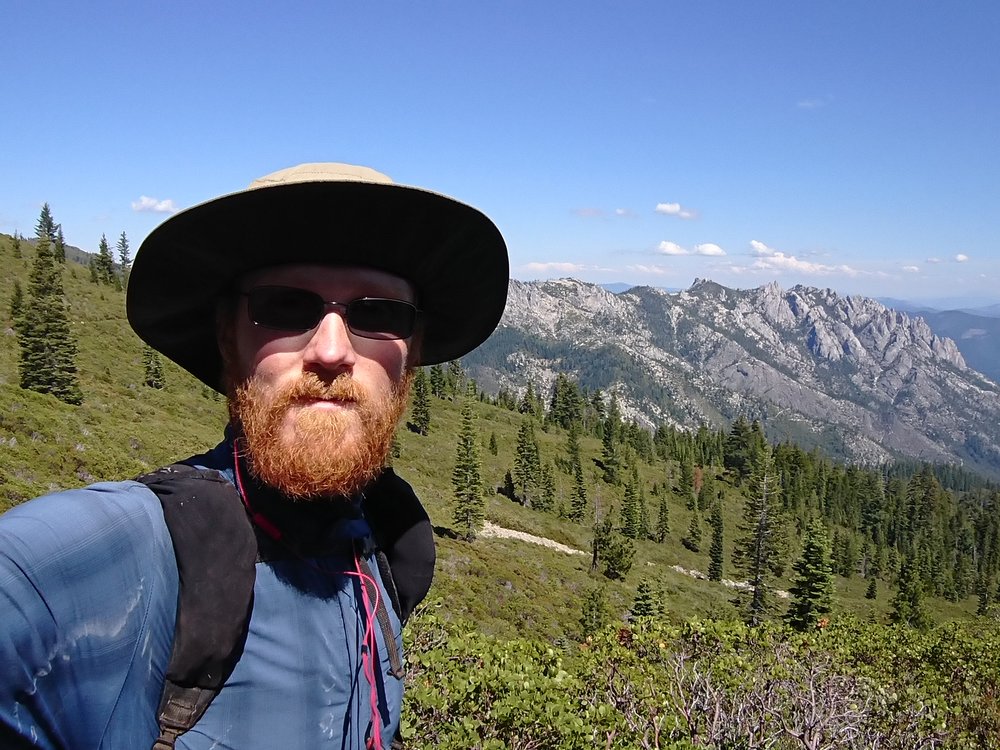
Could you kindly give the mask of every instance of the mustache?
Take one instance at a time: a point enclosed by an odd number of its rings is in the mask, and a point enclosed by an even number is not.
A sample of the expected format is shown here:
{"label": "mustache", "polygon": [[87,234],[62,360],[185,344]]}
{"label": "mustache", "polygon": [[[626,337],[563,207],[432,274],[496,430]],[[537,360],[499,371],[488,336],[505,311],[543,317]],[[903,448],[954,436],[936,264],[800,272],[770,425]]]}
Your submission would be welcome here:
{"label": "mustache", "polygon": [[343,374],[328,382],[323,381],[313,373],[305,373],[291,385],[285,396],[286,403],[301,400],[333,400],[359,403],[365,401],[367,395],[365,389],[349,375]]}

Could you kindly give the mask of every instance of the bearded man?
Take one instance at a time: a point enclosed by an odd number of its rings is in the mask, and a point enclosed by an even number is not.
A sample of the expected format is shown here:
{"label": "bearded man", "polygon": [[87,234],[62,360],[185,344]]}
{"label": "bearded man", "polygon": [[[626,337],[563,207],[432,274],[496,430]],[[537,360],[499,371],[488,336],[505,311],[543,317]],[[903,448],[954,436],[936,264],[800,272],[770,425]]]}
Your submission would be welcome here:
{"label": "bearded man", "polygon": [[461,357],[489,337],[504,310],[508,273],[506,246],[494,224],[476,209],[436,193],[396,184],[375,170],[338,164],[307,164],[274,173],[237,192],[180,212],[157,228],[140,247],[130,276],[126,312],[140,338],[227,397],[230,419],[223,442],[209,451],[134,481],[104,483],[34,499],[0,518],[0,747],[264,749],[385,748],[398,732],[402,694],[401,624],[429,586],[434,556],[429,521],[410,487],[386,467],[395,429],[405,408],[412,369]]}

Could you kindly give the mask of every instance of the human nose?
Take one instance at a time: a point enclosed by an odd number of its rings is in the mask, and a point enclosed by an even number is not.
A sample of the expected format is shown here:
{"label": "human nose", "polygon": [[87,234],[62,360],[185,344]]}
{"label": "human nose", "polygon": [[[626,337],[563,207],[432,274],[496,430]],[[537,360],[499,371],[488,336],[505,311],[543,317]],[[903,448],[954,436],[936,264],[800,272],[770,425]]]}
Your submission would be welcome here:
{"label": "human nose", "polygon": [[347,308],[336,303],[327,303],[327,312],[321,320],[311,336],[304,352],[305,361],[322,367],[326,369],[343,370],[352,368],[356,362],[357,356],[344,316]]}

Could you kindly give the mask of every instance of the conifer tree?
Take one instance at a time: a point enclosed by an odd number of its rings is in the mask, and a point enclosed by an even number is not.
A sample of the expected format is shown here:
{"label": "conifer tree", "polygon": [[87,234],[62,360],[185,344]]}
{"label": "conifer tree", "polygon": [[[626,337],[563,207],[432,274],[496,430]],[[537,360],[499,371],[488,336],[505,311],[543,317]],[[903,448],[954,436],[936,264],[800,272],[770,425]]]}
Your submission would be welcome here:
{"label": "conifer tree", "polygon": [[43,237],[49,242],[50,246],[56,240],[56,225],[48,203],[44,202],[40,211],[40,215],[36,227],[36,236],[39,240]]}
{"label": "conifer tree", "polygon": [[433,396],[440,399],[446,398],[446,378],[443,369],[440,364],[435,364],[430,369],[429,382],[430,380],[430,391]]}
{"label": "conifer tree", "polygon": [[639,582],[631,612],[633,618],[657,617],[663,614],[662,595],[648,578],[644,577]]}
{"label": "conifer tree", "polygon": [[526,416],[523,420],[519,429],[515,451],[514,464],[512,474],[521,503],[528,507],[532,507],[535,493],[539,483],[540,461],[539,450],[534,434],[533,418]]}
{"label": "conifer tree", "polygon": [[554,468],[551,462],[547,461],[540,466],[538,493],[534,502],[534,506],[537,510],[546,511],[552,510],[555,504],[556,488],[555,490]]}
{"label": "conifer tree", "polygon": [[156,389],[161,389],[165,387],[165,383],[161,357],[158,352],[146,345],[143,349],[144,381],[146,386]]}
{"label": "conifer tree", "polygon": [[28,299],[22,310],[17,330],[20,353],[19,366],[20,384],[22,388],[50,394],[67,403],[78,404],[83,401],[77,380],[76,356],[77,344],[70,330],[65,304],[61,273],[52,256],[49,237],[46,228],[52,220],[46,203],[40,218],[35,258],[29,280]]}
{"label": "conifer tree", "polygon": [[920,630],[927,629],[931,623],[923,601],[923,585],[920,579],[915,562],[912,558],[905,558],[902,563],[899,574],[897,592],[891,602],[893,608],[890,614],[890,621],[895,624],[907,625]]}
{"label": "conifer tree", "polygon": [[639,539],[642,535],[639,501],[639,494],[637,469],[633,466],[632,476],[630,481],[626,484],[622,509],[622,534],[631,539]]}
{"label": "conifer tree", "polygon": [[109,285],[114,285],[118,284],[118,279],[114,268],[114,264],[110,249],[105,235],[102,234],[99,246],[99,251],[94,262],[94,269],[99,283]]}
{"label": "conifer tree", "polygon": [[578,522],[582,522],[585,517],[588,504],[588,500],[582,465],[579,460],[573,465],[573,485],[570,500],[569,519]]}
{"label": "conifer tree", "polygon": [[580,622],[584,638],[595,635],[606,626],[610,618],[604,585],[591,587],[585,594],[582,604],[582,612]]}
{"label": "conifer tree", "polygon": [[498,444],[495,432],[491,431],[488,445],[488,449],[491,455],[496,456],[498,455]]}
{"label": "conifer tree", "polygon": [[724,526],[721,506],[721,502],[716,502],[712,507],[710,522],[712,530],[712,539],[709,552],[710,560],[708,570],[708,579],[714,581],[721,581],[723,576],[724,560]]}
{"label": "conifer tree", "polygon": [[130,272],[132,261],[129,244],[125,231],[122,232],[117,242],[116,249],[119,263],[122,287],[127,286],[128,277]]}
{"label": "conifer tree", "polygon": [[733,563],[736,569],[746,577],[751,589],[751,596],[747,608],[748,621],[753,627],[761,622],[767,610],[767,589],[770,578],[783,572],[783,550],[782,525],[779,516],[779,481],[774,469],[770,447],[766,444],[754,455],[748,486],[743,518],[733,553]]}
{"label": "conifer tree", "polygon": [[669,515],[669,508],[666,492],[660,492],[657,516],[656,528],[654,534],[654,542],[662,543],[666,540],[670,530]]}
{"label": "conifer tree", "polygon": [[567,432],[567,449],[568,465],[572,473],[574,465],[582,463],[581,462],[579,436],[580,438],[580,430],[578,422],[571,422]]}
{"label": "conifer tree", "polygon": [[616,429],[609,418],[605,423],[604,431],[602,437],[602,454],[603,478],[606,483],[611,484],[617,484],[618,480],[618,475],[619,457],[615,442],[615,435]]}
{"label": "conifer tree", "polygon": [[456,397],[465,390],[465,373],[459,360],[451,360],[448,364],[448,369],[446,377],[446,387],[447,395],[451,397]]}
{"label": "conifer tree", "polygon": [[417,367],[414,373],[412,389],[412,403],[410,427],[412,431],[420,435],[427,436],[431,424],[430,401],[427,376],[423,368]]}
{"label": "conifer tree", "polygon": [[23,311],[24,300],[23,299],[23,291],[19,280],[15,278],[11,298],[9,304],[9,317],[16,331],[19,319]]}
{"label": "conifer tree", "polygon": [[684,500],[685,506],[688,510],[697,510],[696,497],[694,490],[694,468],[690,456],[685,456],[680,463],[680,477],[678,487],[681,498]]}
{"label": "conifer tree", "polygon": [[58,225],[54,242],[53,252],[54,260],[58,263],[65,263],[66,258],[65,247],[65,241],[63,231],[61,225]]}
{"label": "conifer tree", "polygon": [[463,538],[470,542],[474,540],[485,518],[485,500],[482,493],[481,464],[473,424],[473,416],[472,403],[467,400],[463,405],[461,415],[462,423],[456,453],[456,464],[453,471],[452,480],[456,501],[453,519]]}
{"label": "conifer tree", "polygon": [[875,600],[877,597],[877,580],[874,576],[869,579],[865,594],[865,598],[869,600]]}
{"label": "conifer tree", "polygon": [[702,531],[700,515],[696,510],[692,515],[686,534],[681,541],[684,547],[695,553],[699,552],[702,536]]}
{"label": "conifer tree", "polygon": [[833,571],[830,556],[830,545],[825,526],[821,520],[813,519],[807,527],[801,556],[792,566],[796,574],[793,584],[790,589],[792,601],[785,617],[786,621],[796,630],[803,631],[816,625],[819,620],[831,612],[833,596]]}
{"label": "conifer tree", "polygon": [[706,511],[711,508],[716,501],[716,489],[714,476],[712,471],[707,468],[703,468],[701,485],[697,494],[697,508],[702,511]]}
{"label": "conifer tree", "polygon": [[15,231],[12,240],[12,247],[13,257],[17,259],[22,259],[23,255],[21,247],[21,237],[19,232]]}

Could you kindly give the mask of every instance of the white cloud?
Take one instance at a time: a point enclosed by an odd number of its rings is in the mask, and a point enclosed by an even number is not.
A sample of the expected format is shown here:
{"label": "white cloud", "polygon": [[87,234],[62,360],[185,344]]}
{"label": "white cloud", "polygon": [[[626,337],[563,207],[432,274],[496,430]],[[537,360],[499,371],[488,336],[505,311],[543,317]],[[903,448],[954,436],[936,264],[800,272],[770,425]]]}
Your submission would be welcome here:
{"label": "white cloud", "polygon": [[902,267],[902,271],[909,273],[916,273],[920,272],[920,268],[918,266],[908,265]]}
{"label": "white cloud", "polygon": [[658,213],[683,219],[693,219],[696,215],[694,211],[684,208],[678,203],[658,203],[654,210]]}
{"label": "white cloud", "polygon": [[646,274],[663,275],[669,273],[669,270],[660,266],[655,265],[651,266],[645,265],[630,265],[625,268],[628,270]]}
{"label": "white cloud", "polygon": [[725,256],[726,254],[724,250],[719,245],[712,243],[703,243],[695,246],[695,253],[699,255],[708,256]]}
{"label": "white cloud", "polygon": [[797,102],[796,106],[801,109],[816,109],[824,107],[828,105],[832,102],[832,97],[828,96],[823,97],[814,97],[802,99]]}
{"label": "white cloud", "polygon": [[751,266],[753,270],[766,271],[789,271],[817,275],[842,274],[852,276],[860,275],[858,270],[846,265],[835,266],[805,261],[784,253],[768,246],[764,243],[756,240],[751,240],[750,244],[751,248],[758,257]]}
{"label": "white cloud", "polygon": [[932,264],[937,264],[942,262],[941,259],[935,257],[931,257],[926,259],[926,262]]}
{"label": "white cloud", "polygon": [[669,241],[661,241],[657,247],[657,252],[663,254],[673,256],[689,255],[691,253],[688,250],[673,242]]}
{"label": "white cloud", "polygon": [[955,256],[954,260],[959,263],[965,262],[969,260],[969,256],[960,253]]}
{"label": "white cloud", "polygon": [[174,213],[179,210],[172,199],[161,200],[143,195],[138,200],[131,203],[132,210],[138,212]]}
{"label": "white cloud", "polygon": [[634,218],[638,215],[632,210],[627,208],[616,208],[615,211],[615,215],[620,217],[629,218]]}

